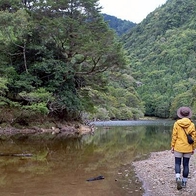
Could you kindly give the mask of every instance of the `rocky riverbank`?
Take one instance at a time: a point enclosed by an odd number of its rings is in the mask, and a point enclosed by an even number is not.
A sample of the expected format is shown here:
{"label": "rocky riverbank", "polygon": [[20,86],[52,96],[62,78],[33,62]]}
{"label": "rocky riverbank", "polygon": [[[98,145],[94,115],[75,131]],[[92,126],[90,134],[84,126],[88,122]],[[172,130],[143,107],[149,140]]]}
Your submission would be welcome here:
{"label": "rocky riverbank", "polygon": [[177,191],[175,179],[174,164],[174,155],[169,151],[164,151],[162,152],[153,152],[147,160],[137,161],[133,162],[134,169],[137,176],[142,183],[143,184],[143,188],[146,192],[142,195],[145,196],[159,196],[157,195],[164,196],[196,196],[196,188],[195,184],[196,180],[196,153],[191,157],[190,164],[190,172],[187,184],[187,187]]}
{"label": "rocky riverbank", "polygon": [[35,138],[40,139],[38,138],[44,139],[48,139],[67,138],[77,138],[83,136],[81,135],[89,134],[93,134],[94,132],[94,127],[89,125],[84,125],[77,123],[70,123],[68,124],[62,124],[58,126],[52,126],[49,128],[43,128],[38,126],[22,128],[18,128],[9,126],[5,128],[1,128],[0,126],[0,140],[8,140],[12,139],[16,140],[20,140],[35,139]]}

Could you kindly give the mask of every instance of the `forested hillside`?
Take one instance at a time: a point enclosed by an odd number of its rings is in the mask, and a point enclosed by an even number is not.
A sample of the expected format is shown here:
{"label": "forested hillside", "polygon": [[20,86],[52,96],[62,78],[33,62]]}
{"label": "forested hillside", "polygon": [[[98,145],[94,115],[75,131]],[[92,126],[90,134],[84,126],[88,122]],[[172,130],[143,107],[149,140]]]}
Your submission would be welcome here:
{"label": "forested hillside", "polygon": [[175,118],[176,109],[182,105],[191,106],[196,115],[196,44],[196,0],[168,0],[164,5],[158,8],[147,16],[148,17],[135,27],[131,29],[130,33],[126,34],[123,38],[125,45],[125,47],[128,51],[132,71],[132,75],[137,81],[135,84],[136,89],[140,97],[145,104],[145,115],[162,117],[166,118],[170,116]]}
{"label": "forested hillside", "polygon": [[27,124],[26,121],[34,116],[34,120],[43,119],[48,116],[60,119],[71,120],[79,120],[83,118],[116,119],[126,119],[137,118],[143,116],[143,106],[133,86],[134,83],[129,66],[129,62],[126,53],[114,32],[110,29],[100,13],[100,8],[97,0],[75,0],[71,1],[39,0],[26,1],[16,0],[8,0],[0,2],[0,107],[1,111],[0,116],[0,123],[6,122]]}
{"label": "forested hillside", "polygon": [[104,18],[104,22],[105,20],[108,24],[110,28],[114,29],[118,36],[122,36],[123,34],[128,33],[128,30],[129,32],[131,28],[137,25],[137,24],[127,20],[122,20],[114,16],[109,15],[105,14],[102,14]]}

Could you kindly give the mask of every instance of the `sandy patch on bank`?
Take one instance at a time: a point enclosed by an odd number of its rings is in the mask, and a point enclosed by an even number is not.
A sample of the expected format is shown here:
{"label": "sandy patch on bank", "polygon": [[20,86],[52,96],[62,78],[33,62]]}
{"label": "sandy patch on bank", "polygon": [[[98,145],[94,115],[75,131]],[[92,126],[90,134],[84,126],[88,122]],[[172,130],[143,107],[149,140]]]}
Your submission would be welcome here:
{"label": "sandy patch on bank", "polygon": [[186,189],[177,190],[176,185],[175,179],[174,162],[174,155],[169,151],[164,151],[162,152],[155,152],[151,153],[150,157],[146,160],[139,161],[133,162],[133,165],[135,169],[135,172],[137,176],[143,184],[143,189],[144,187],[145,192],[142,196],[196,196],[196,153],[191,157],[190,164],[190,171]]}

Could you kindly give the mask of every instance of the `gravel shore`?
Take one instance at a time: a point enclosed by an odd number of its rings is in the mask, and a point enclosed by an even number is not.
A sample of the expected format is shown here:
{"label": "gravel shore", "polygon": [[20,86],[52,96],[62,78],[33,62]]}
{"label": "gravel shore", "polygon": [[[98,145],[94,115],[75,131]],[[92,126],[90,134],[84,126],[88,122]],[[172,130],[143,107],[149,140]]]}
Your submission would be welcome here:
{"label": "gravel shore", "polygon": [[142,196],[196,196],[196,184],[195,186],[196,180],[196,153],[191,157],[190,162],[190,170],[187,185],[187,187],[177,191],[175,179],[174,162],[174,155],[170,152],[172,151],[163,151],[161,152],[153,152],[147,160],[137,161],[133,162],[134,169],[137,176],[142,183],[144,188],[145,192]]}

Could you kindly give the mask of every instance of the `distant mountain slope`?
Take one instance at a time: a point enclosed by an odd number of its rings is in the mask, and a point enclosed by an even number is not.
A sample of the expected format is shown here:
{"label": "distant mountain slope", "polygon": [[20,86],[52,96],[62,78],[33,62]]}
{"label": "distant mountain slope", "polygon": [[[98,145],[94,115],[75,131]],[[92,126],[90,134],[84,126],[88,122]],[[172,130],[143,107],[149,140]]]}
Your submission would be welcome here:
{"label": "distant mountain slope", "polygon": [[102,14],[104,18],[104,19],[108,24],[110,28],[114,29],[117,34],[117,35],[121,36],[129,31],[130,31],[130,29],[137,25],[137,24],[127,20],[122,20],[114,16],[109,15],[105,14]]}
{"label": "distant mountain slope", "polygon": [[164,117],[174,116],[176,110],[179,106],[184,105],[191,106],[196,114],[196,103],[195,99],[196,95],[196,29],[196,0],[168,0],[164,5],[158,8],[147,16],[142,22],[133,28],[132,28],[130,32],[123,36],[123,40],[125,47],[128,51],[131,62],[132,74],[136,81],[137,90],[140,96],[145,103],[146,111],[146,115]]}

